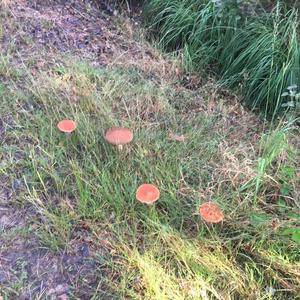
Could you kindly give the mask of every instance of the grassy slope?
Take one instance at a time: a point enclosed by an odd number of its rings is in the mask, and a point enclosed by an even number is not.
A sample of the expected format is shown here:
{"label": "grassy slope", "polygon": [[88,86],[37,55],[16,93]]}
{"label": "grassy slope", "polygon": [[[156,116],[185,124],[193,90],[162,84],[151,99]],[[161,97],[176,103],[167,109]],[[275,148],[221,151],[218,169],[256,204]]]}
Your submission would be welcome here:
{"label": "grassy slope", "polygon": [[[17,177],[24,185],[12,204],[16,211],[29,207],[36,215],[29,223],[34,230],[24,233],[36,236],[40,245],[51,253],[70,252],[82,230],[102,265],[94,270],[96,274],[105,270],[105,275],[90,287],[89,294],[82,298],[76,284],[72,285],[69,294],[71,299],[152,299],[269,299],[274,292],[274,299],[299,299],[300,273],[298,244],[289,235],[280,234],[284,228],[299,226],[299,209],[297,200],[299,179],[296,175],[299,151],[292,130],[280,129],[269,131],[253,116],[246,112],[225,93],[207,83],[194,90],[186,89],[175,76],[165,76],[159,69],[151,75],[132,63],[115,64],[111,67],[95,67],[74,57],[54,57],[53,63],[39,70],[35,68],[37,62],[27,60],[21,65],[14,65],[18,53],[1,53],[0,76],[2,80],[0,91],[0,109],[2,120],[9,117],[13,120],[7,123],[1,146],[1,174],[7,176],[12,183]],[[121,153],[106,143],[102,136],[107,128],[120,125],[130,127],[135,133],[134,141]],[[223,224],[208,227],[197,214],[199,204],[209,200],[217,201],[227,215]],[[135,199],[135,189],[143,182],[155,183],[161,189],[161,200],[152,208],[138,204]],[[4,299],[18,296],[29,283],[23,275],[18,285],[11,283],[0,287]],[[77,120],[78,128],[72,136],[63,136],[56,128],[57,121],[65,117]],[[183,143],[171,141],[167,138],[170,132],[187,135],[188,139]],[[7,234],[5,242],[8,249],[11,236]],[[108,249],[109,255],[101,256],[103,248]]]}

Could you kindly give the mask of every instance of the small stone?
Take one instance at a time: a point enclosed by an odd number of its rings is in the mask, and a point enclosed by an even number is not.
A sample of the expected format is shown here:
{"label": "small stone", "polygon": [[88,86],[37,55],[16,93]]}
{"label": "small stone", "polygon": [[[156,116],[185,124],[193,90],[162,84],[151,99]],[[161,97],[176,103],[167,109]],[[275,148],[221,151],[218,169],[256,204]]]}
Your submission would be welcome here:
{"label": "small stone", "polygon": [[[7,280],[6,276],[2,273],[0,273],[0,284],[2,284],[6,282]],[[1,300],[1,296],[0,295],[0,300]]]}
{"label": "small stone", "polygon": [[47,296],[55,295],[59,295],[63,294],[67,292],[69,287],[68,286],[67,284],[61,284],[57,285],[55,288],[51,288],[47,293]]}
{"label": "small stone", "polygon": [[85,242],[79,249],[79,254],[83,257],[88,257],[89,255],[89,248],[87,244]]}
{"label": "small stone", "polygon": [[4,229],[10,226],[11,224],[11,220],[5,215],[3,215],[0,219],[0,230],[1,228]]}
{"label": "small stone", "polygon": [[269,292],[270,296],[274,296],[276,292],[276,288],[275,290],[272,286],[269,286]]}
{"label": "small stone", "polygon": [[21,189],[19,188],[23,185],[22,184],[21,180],[17,179],[15,179],[14,181],[13,179],[12,188],[15,190]]}

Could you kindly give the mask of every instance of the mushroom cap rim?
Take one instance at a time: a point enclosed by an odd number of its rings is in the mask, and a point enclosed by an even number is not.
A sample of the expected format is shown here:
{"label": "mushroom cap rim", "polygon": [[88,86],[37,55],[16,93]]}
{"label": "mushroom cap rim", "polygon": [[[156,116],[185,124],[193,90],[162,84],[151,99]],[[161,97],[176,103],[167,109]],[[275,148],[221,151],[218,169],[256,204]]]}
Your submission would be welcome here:
{"label": "mushroom cap rim", "polygon": [[[151,184],[143,183],[145,184],[140,185],[137,190],[136,193],[136,198],[139,202],[147,204],[152,204],[158,200],[160,196],[160,192],[158,188],[155,185]],[[146,198],[147,196],[142,194],[141,196],[141,193],[147,193],[147,189],[151,191],[148,191],[154,195],[150,195],[153,196],[151,200],[146,199]],[[145,196],[146,196],[146,197],[142,197]]]}
{"label": "mushroom cap rim", "polygon": [[133,139],[133,135],[132,131],[127,128],[121,127],[113,127],[106,131],[105,138],[108,143],[115,145],[124,145],[131,142]]}
{"label": "mushroom cap rim", "polygon": [[69,119],[66,119],[59,121],[57,125],[58,129],[63,132],[68,133],[70,133],[74,131],[77,127],[77,125],[75,121]]}

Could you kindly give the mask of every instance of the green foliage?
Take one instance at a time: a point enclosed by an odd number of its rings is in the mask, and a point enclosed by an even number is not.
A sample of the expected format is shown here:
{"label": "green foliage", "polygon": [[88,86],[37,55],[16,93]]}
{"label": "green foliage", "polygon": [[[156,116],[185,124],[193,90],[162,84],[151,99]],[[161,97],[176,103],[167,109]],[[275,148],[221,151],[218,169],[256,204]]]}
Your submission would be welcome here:
{"label": "green foliage", "polygon": [[296,243],[300,243],[300,227],[296,228],[286,228],[282,233],[282,235],[286,235],[291,237],[293,241],[298,242]]}
{"label": "green foliage", "polygon": [[174,50],[183,49],[185,65],[189,71],[202,71],[206,69],[218,76],[225,86],[241,91],[245,98],[246,103],[253,108],[260,109],[267,115],[273,115],[282,110],[281,104],[286,100],[281,97],[282,92],[289,86],[294,84],[299,85],[300,81],[300,71],[299,67],[300,57],[297,23],[298,17],[296,9],[288,9],[278,4],[272,12],[248,15],[243,12],[236,1],[225,1],[221,7],[217,2],[203,0],[199,1],[191,0],[169,0],[165,1],[149,0],[144,7],[145,21],[150,31],[158,37],[161,47],[166,50]]}

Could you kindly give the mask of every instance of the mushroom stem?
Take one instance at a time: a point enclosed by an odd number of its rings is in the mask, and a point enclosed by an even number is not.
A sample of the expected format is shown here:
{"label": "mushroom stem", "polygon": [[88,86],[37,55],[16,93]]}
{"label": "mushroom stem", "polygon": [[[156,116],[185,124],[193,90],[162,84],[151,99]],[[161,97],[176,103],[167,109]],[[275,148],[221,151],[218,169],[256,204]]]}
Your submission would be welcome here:
{"label": "mushroom stem", "polygon": [[123,145],[119,145],[121,144],[117,145],[118,150],[121,151],[123,150]]}
{"label": "mushroom stem", "polygon": [[153,203],[148,205],[150,206],[149,212],[149,216],[151,220],[156,221],[157,219],[157,215],[155,207],[155,204]]}
{"label": "mushroom stem", "polygon": [[65,139],[67,142],[68,144],[71,138],[71,133],[65,133]]}

